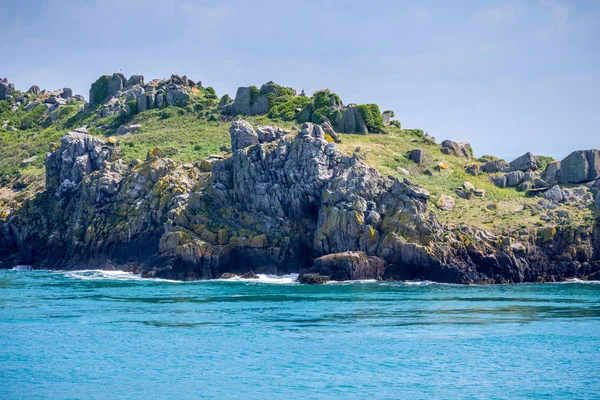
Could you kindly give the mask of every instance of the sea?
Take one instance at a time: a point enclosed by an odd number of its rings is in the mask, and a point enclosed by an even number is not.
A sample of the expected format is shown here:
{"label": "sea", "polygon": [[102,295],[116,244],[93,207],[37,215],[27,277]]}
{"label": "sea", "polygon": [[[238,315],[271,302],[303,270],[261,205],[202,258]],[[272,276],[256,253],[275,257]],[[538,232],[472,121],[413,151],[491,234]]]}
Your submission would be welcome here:
{"label": "sea", "polygon": [[600,399],[600,284],[576,281],[562,283],[471,286],[440,284],[425,281],[393,282],[366,281],[307,286],[296,283],[295,276],[262,276],[254,280],[222,280],[187,282],[143,279],[131,273],[89,270],[60,272],[21,270],[0,270],[0,399],[460,399]]}

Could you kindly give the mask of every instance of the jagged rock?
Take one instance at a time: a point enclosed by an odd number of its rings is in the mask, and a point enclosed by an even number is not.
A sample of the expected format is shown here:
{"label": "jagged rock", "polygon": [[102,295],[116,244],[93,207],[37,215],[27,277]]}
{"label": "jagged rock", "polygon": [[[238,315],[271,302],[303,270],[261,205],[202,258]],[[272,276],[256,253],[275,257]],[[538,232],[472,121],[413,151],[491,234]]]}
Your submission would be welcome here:
{"label": "jagged rock", "polygon": [[471,158],[471,147],[469,143],[463,142],[456,142],[449,140],[444,140],[441,145],[441,152],[447,155],[451,155],[459,157],[467,158]]}
{"label": "jagged rock", "polygon": [[124,86],[125,89],[131,88],[135,85],[139,85],[144,86],[144,79],[143,75],[132,75],[126,82]]}
{"label": "jagged rock", "polygon": [[492,181],[494,185],[500,188],[505,188],[507,185],[507,176],[505,175],[500,175],[492,178]]}
{"label": "jagged rock", "polygon": [[465,167],[465,171],[471,175],[475,176],[479,175],[480,171],[480,166],[477,164],[470,164]]}
{"label": "jagged rock", "polygon": [[369,134],[369,132],[362,116],[357,107],[350,105],[342,111],[341,119],[339,123],[340,131],[346,133]]}
{"label": "jagged rock", "polygon": [[382,258],[374,256],[369,256],[363,252],[350,252],[331,254],[320,257],[315,260],[311,273],[316,273],[322,276],[328,276],[330,280],[338,281],[359,280],[371,279],[382,280],[387,264]]}
{"label": "jagged rock", "polygon": [[[540,189],[549,188],[551,185],[549,183],[544,180],[539,178],[535,178],[533,181],[533,187],[536,189]],[[532,182],[527,182],[530,183]]]}
{"label": "jagged rock", "polygon": [[442,195],[439,199],[436,204],[439,209],[446,211],[452,211],[454,207],[455,203],[453,198],[450,196],[446,195]]}
{"label": "jagged rock", "polygon": [[233,273],[226,272],[222,274],[221,274],[219,278],[220,279],[222,279],[226,280],[231,279],[238,278],[238,275],[237,275]]}
{"label": "jagged rock", "polygon": [[171,78],[172,83],[176,85],[189,86],[189,81],[186,75],[185,75],[182,77],[178,76],[180,75],[172,74],[170,80]]}
{"label": "jagged rock", "polygon": [[36,85],[33,85],[28,89],[27,93],[30,93],[36,95],[34,96],[38,96],[41,92],[40,87]]}
{"label": "jagged rock", "polygon": [[[197,166],[178,164],[164,157],[158,149],[148,152],[146,161],[134,160],[126,166],[118,157],[119,147],[114,139],[105,141],[80,133],[70,133],[50,149],[46,160],[47,176],[46,190],[0,224],[0,248],[15,257],[15,261],[46,268],[125,268],[134,264],[144,277],[159,277],[184,280],[217,278],[226,272],[240,275],[253,271],[260,273],[285,273],[306,271],[321,264],[313,262],[323,256],[330,257],[331,275],[344,279],[367,277],[398,279],[426,279],[453,283],[532,282],[564,277],[567,270],[576,273],[580,269],[562,265],[562,256],[588,263],[593,255],[593,233],[570,227],[560,228],[548,243],[532,236],[507,241],[484,230],[466,225],[442,225],[428,208],[430,195],[426,190],[408,180],[391,179],[362,163],[358,154],[344,155],[334,143],[327,142],[322,126],[306,123],[297,134],[284,135],[262,144],[252,126],[244,121],[235,121],[231,126],[232,154],[211,163],[211,173],[202,173]],[[559,190],[563,198],[587,204],[592,200],[588,190]],[[556,220],[568,217],[548,209]],[[359,256],[330,256],[349,251]]]}
{"label": "jagged rock", "polygon": [[478,197],[483,198],[485,197],[486,191],[487,190],[480,188],[476,188],[478,189],[474,189],[473,194]]}
{"label": "jagged rock", "polygon": [[147,110],[148,108],[148,98],[147,94],[144,93],[142,88],[142,92],[137,95],[136,98],[137,112],[143,112]]}
{"label": "jagged rock", "polygon": [[381,114],[385,126],[389,126],[392,118],[393,118],[394,114],[392,111],[386,111]]}
{"label": "jagged rock", "polygon": [[300,275],[298,278],[298,282],[302,284],[323,284],[329,281],[329,276],[326,276],[315,273],[307,273]]}
{"label": "jagged rock", "polygon": [[72,89],[68,88],[64,88],[63,87],[62,92],[60,95],[61,98],[65,99],[69,99],[73,97],[73,93]]}
{"label": "jagged rock", "polygon": [[522,171],[518,170],[517,171],[513,171],[506,174],[506,185],[509,187],[515,187],[519,185],[524,179],[524,174]]}
{"label": "jagged rock", "polygon": [[249,123],[243,120],[238,120],[233,122],[230,128],[230,132],[232,147],[232,152],[235,152],[236,150],[243,149],[259,142],[259,138],[254,129]]}
{"label": "jagged rock", "polygon": [[557,175],[560,168],[561,162],[559,161],[554,161],[550,163],[549,163],[544,171],[540,177],[550,185],[553,185],[559,182],[557,180]]}
{"label": "jagged rock", "polygon": [[241,87],[237,90],[234,102],[229,107],[231,115],[265,115],[269,110],[269,105],[265,93],[260,92],[258,96],[254,99],[251,87]]}
{"label": "jagged rock", "polygon": [[109,99],[114,96],[119,92],[123,90],[126,80],[123,74],[119,73],[114,73],[111,77],[108,82],[107,97]]}
{"label": "jagged rock", "polygon": [[539,168],[540,164],[539,159],[530,152],[528,152],[523,155],[510,162],[510,166],[514,169],[518,171],[522,171],[524,172],[530,170],[535,170]]}
{"label": "jagged rock", "polygon": [[581,183],[592,181],[600,178],[600,151],[595,149],[591,150],[579,151],[574,151],[561,161],[560,165],[560,169],[556,176],[558,181],[559,182],[564,184]]}
{"label": "jagged rock", "polygon": [[14,86],[13,84],[8,82],[9,81],[5,78],[1,80],[0,81],[0,100],[4,100],[8,98],[14,91]]}
{"label": "jagged rock", "polygon": [[329,119],[325,117],[323,117],[323,122],[321,125],[321,127],[325,133],[325,134],[330,136],[335,143],[341,143],[341,138],[333,128]]}
{"label": "jagged rock", "polygon": [[44,99],[44,103],[50,104],[61,105],[66,105],[67,103],[68,102],[64,99],[60,97],[51,97]]}
{"label": "jagged rock", "polygon": [[506,170],[510,168],[509,164],[508,164],[503,160],[491,160],[493,161],[489,161],[485,162],[483,166],[481,167],[481,171],[485,172],[486,173],[507,172]]}
{"label": "jagged rock", "polygon": [[544,197],[555,202],[562,202],[563,200],[563,194],[561,189],[560,186],[556,185],[554,186],[544,193]]}
{"label": "jagged rock", "polygon": [[267,126],[263,127],[257,126],[256,131],[257,136],[260,143],[264,143],[271,142],[278,139],[284,135],[289,133],[289,131],[284,130],[280,128],[271,126]]}
{"label": "jagged rock", "polygon": [[240,276],[240,278],[245,279],[259,279],[259,276],[256,274],[251,270],[250,271]]}
{"label": "jagged rock", "polygon": [[425,154],[425,153],[422,149],[418,148],[410,151],[408,157],[410,160],[420,165],[424,162]]}
{"label": "jagged rock", "polygon": [[189,99],[189,96],[185,90],[180,87],[177,86],[173,87],[168,87],[166,91],[166,103],[170,106],[175,105],[182,101],[186,103]]}

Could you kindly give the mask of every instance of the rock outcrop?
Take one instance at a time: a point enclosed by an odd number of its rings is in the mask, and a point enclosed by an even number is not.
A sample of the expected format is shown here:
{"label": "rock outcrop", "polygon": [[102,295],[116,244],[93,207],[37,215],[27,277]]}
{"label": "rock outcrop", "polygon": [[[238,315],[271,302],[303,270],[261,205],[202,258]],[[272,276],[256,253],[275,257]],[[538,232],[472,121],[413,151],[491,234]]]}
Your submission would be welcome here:
{"label": "rock outcrop", "polygon": [[0,80],[0,100],[4,100],[8,98],[12,93],[15,89],[14,84],[9,82],[6,78],[4,78]]}
{"label": "rock outcrop", "polygon": [[444,140],[441,145],[441,152],[447,155],[452,155],[458,157],[471,158],[471,144],[464,142],[456,142],[449,140]]}
{"label": "rock outcrop", "polygon": [[90,106],[102,105],[96,117],[103,118],[115,115],[125,115],[145,111],[149,109],[188,103],[192,88],[202,85],[189,80],[186,76],[173,75],[167,79],[156,79],[145,83],[143,75],[132,75],[128,80],[122,73],[116,73],[111,76],[105,75],[100,77],[90,88]]}
{"label": "rock outcrop", "polygon": [[574,151],[561,161],[559,170],[556,175],[558,182],[570,184],[587,182],[595,180],[600,178],[600,151],[596,149],[591,150],[579,151]]}
{"label": "rock outcrop", "polygon": [[516,171],[520,171],[525,172],[530,170],[533,171],[539,168],[540,164],[539,159],[530,152],[528,152],[523,155],[519,157],[512,161],[511,160],[510,166]]}
{"label": "rock outcrop", "polygon": [[[338,281],[359,280],[382,280],[388,264],[382,258],[374,256],[370,256],[363,252],[349,251],[342,253],[330,254],[317,258],[314,262],[314,267],[302,274],[315,274],[328,277],[328,280]],[[302,275],[300,279],[302,282]]]}
{"label": "rock outcrop", "polygon": [[[119,157],[119,147],[114,138],[104,141],[81,132],[68,133],[59,144],[51,147],[46,159],[47,190],[28,202],[0,226],[0,245],[16,264],[32,264],[36,268],[118,268],[138,271],[144,276],[187,280],[217,278],[225,274],[302,272],[304,281],[317,283],[332,279],[423,279],[459,283],[533,282],[588,276],[600,271],[596,262],[599,233],[566,227],[528,237],[500,237],[481,229],[462,225],[451,229],[438,221],[435,213],[428,210],[429,192],[407,180],[391,179],[362,163],[357,154],[345,155],[328,139],[322,126],[306,122],[299,131],[288,132],[269,127],[254,127],[240,119],[231,124],[232,155],[211,160],[209,168],[180,165],[164,157],[158,148],[149,152],[145,161],[135,160],[126,166]],[[577,197],[561,191],[561,199]],[[582,194],[581,201],[593,201],[588,194]],[[464,191],[472,190],[465,182]]]}

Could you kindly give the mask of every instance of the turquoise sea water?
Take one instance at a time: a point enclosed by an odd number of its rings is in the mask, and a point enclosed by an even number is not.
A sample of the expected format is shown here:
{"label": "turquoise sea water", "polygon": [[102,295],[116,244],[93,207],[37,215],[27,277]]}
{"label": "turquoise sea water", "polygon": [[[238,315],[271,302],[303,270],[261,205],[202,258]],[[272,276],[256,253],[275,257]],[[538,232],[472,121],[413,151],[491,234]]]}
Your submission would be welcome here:
{"label": "turquoise sea water", "polygon": [[600,390],[600,284],[585,283],[497,286],[460,286],[423,283],[357,283],[304,286],[291,283],[291,279],[262,279],[258,281],[216,281],[189,283],[142,280],[126,273],[21,271],[0,271],[0,399],[124,398],[128,399],[173,398],[271,398],[599,398]]}

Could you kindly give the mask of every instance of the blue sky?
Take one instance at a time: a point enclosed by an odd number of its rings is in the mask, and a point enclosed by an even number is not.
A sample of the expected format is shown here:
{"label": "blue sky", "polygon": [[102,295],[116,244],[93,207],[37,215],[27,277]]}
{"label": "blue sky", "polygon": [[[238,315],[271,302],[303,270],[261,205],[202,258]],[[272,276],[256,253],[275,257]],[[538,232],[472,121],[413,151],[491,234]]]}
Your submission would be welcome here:
{"label": "blue sky", "polygon": [[0,77],[6,76],[23,90],[34,84],[50,89],[70,87],[87,98],[90,84],[99,76],[121,68],[126,75],[142,74],[148,79],[179,73],[214,87],[218,94],[234,94],[237,86],[259,85],[270,80],[310,93],[326,87],[338,93],[345,103],[378,103],[382,109],[393,109],[404,127],[422,128],[438,138],[471,141],[477,155],[492,154],[510,158],[527,151],[561,158],[574,149],[600,148],[600,1],[528,0],[501,1],[439,0],[435,1],[275,0],[188,1],[154,0],[35,0],[15,2],[3,0],[0,4]]}

